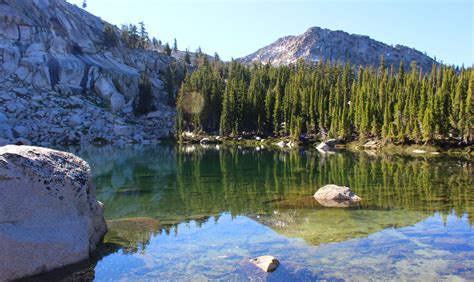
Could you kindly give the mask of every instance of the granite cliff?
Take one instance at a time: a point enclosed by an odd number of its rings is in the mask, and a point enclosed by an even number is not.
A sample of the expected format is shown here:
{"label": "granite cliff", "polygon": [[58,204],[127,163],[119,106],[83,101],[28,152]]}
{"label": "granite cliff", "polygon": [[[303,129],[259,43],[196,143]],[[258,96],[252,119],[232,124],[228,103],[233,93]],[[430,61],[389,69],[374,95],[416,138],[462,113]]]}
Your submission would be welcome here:
{"label": "granite cliff", "polygon": [[[56,143],[85,143],[97,141],[104,141],[116,143],[135,142],[152,142],[160,138],[168,137],[173,130],[175,110],[167,105],[167,93],[164,88],[163,78],[166,70],[177,59],[155,50],[127,48],[120,40],[117,47],[106,47],[104,43],[104,27],[107,23],[84,10],[63,0],[0,0],[0,85],[0,145],[10,143],[36,144],[45,146]],[[138,96],[140,74],[146,71],[152,85],[153,104],[156,111],[137,117],[133,112],[133,105]],[[118,34],[119,30],[114,27],[114,31]],[[183,69],[183,64],[178,64]]]}

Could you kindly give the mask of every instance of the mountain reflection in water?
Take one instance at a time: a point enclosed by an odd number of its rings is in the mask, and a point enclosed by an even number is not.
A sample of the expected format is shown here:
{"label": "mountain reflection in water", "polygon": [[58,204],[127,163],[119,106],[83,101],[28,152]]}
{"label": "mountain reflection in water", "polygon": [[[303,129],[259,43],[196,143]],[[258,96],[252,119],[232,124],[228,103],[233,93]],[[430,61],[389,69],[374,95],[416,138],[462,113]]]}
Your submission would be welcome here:
{"label": "mountain reflection in water", "polygon": [[[97,189],[97,198],[105,204],[109,231],[105,238],[105,247],[115,246],[114,253],[107,252],[85,267],[98,280],[171,279],[264,279],[273,280],[344,279],[362,277],[369,279],[428,279],[453,278],[474,279],[474,235],[472,230],[474,206],[473,162],[467,159],[438,156],[430,158],[391,156],[371,156],[363,152],[357,153],[344,152],[332,155],[322,155],[313,150],[276,151],[270,150],[240,149],[236,147],[213,147],[160,145],[155,147],[133,146],[118,148],[109,146],[72,148],[67,149],[87,160],[92,168]],[[322,207],[312,197],[318,188],[329,183],[347,186],[364,199],[359,206],[341,209]],[[276,273],[262,274],[247,264],[248,258],[265,254],[276,255],[283,263]],[[351,270],[341,274],[337,267]],[[67,274],[69,278],[85,269]]]}

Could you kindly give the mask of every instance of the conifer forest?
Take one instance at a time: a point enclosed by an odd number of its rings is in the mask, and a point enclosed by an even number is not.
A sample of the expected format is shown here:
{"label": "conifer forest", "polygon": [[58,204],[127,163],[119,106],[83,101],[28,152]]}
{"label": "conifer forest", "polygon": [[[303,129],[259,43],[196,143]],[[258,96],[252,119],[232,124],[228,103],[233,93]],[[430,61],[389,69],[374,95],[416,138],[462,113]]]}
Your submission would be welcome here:
{"label": "conifer forest", "polygon": [[471,144],[473,137],[472,119],[473,112],[474,71],[470,68],[435,65],[429,70],[420,69],[414,61],[408,66],[403,61],[398,69],[386,65],[382,56],[378,67],[368,67],[328,62],[308,63],[301,60],[292,65],[275,67],[263,64],[243,65],[234,60],[226,63],[200,55],[195,71],[185,76],[177,97],[177,128],[178,136],[185,131],[226,136],[257,135],[298,139],[307,138],[314,139],[337,138],[362,141],[372,139],[394,144],[421,143],[446,143]]}

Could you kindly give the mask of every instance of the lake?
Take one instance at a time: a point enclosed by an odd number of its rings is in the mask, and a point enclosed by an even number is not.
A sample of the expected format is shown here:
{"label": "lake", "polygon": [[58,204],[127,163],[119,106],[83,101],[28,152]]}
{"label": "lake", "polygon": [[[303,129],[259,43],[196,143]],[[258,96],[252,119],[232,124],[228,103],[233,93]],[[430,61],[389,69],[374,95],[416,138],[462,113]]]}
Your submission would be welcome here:
{"label": "lake", "polygon": [[[370,153],[342,151],[336,154],[321,154],[314,150],[281,151],[277,150],[216,146],[204,148],[199,145],[156,145],[158,146],[97,147],[67,148],[90,163],[97,189],[97,198],[105,204],[109,231],[105,238],[105,244],[92,261],[81,264],[69,270],[49,274],[48,278],[93,279],[97,281],[138,280],[223,280],[284,281],[325,279],[330,280],[474,280],[474,161],[466,159],[442,156],[418,157],[375,155]],[[321,206],[312,196],[320,187],[332,183],[351,187],[363,200],[358,206],[349,208],[330,208]],[[277,271],[268,274],[260,271],[247,261],[251,258],[266,254],[276,256],[282,262]]]}

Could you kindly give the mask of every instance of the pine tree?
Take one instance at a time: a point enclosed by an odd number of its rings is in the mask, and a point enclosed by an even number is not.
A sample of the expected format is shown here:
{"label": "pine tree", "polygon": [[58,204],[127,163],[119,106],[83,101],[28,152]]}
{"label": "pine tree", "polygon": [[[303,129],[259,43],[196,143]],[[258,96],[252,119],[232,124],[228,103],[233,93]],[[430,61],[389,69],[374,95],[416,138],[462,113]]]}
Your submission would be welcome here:
{"label": "pine tree", "polygon": [[130,41],[129,34],[130,36],[129,30],[129,26],[126,25],[122,25],[121,28],[121,41],[128,47],[130,47]]}
{"label": "pine tree", "polygon": [[140,115],[146,114],[152,111],[154,108],[153,104],[152,85],[150,81],[146,72],[145,72],[141,74],[139,85],[139,92],[134,104],[134,111],[137,116]]}
{"label": "pine tree", "polygon": [[116,47],[118,43],[117,34],[116,36],[115,30],[113,26],[109,24],[105,24],[104,26],[103,37],[103,41],[105,46],[108,47]]}
{"label": "pine tree", "polygon": [[186,49],[184,58],[184,62],[187,64],[191,64],[191,60],[190,55],[187,49]]}
{"label": "pine tree", "polygon": [[164,51],[166,55],[167,54],[169,56],[171,56],[171,53],[172,51],[168,43],[166,43],[164,47]]}
{"label": "pine tree", "polygon": [[235,101],[234,102],[234,98],[232,95],[233,93],[231,89],[232,86],[228,83],[223,96],[223,100],[221,117],[220,126],[220,134],[223,135],[227,136],[231,134],[232,132],[233,127],[232,120],[234,117],[232,108]]}
{"label": "pine tree", "polygon": [[133,24],[130,24],[128,30],[128,47],[131,48],[137,48],[139,45],[140,39],[140,35],[139,35],[137,26]]}
{"label": "pine tree", "polygon": [[474,122],[474,69],[470,69],[470,75],[468,89],[466,97],[464,116],[463,121],[464,119],[464,130],[463,141],[468,144],[473,142],[474,134],[474,128],[473,130]]}
{"label": "pine tree", "polygon": [[148,33],[146,30],[144,22],[139,22],[140,30],[139,34],[138,47],[143,48],[145,48],[147,45],[149,40]]}
{"label": "pine tree", "polygon": [[282,94],[280,91],[279,87],[277,86],[274,91],[275,93],[275,99],[273,113],[273,131],[276,136],[280,135],[279,134],[280,126],[281,121],[282,123]]}

